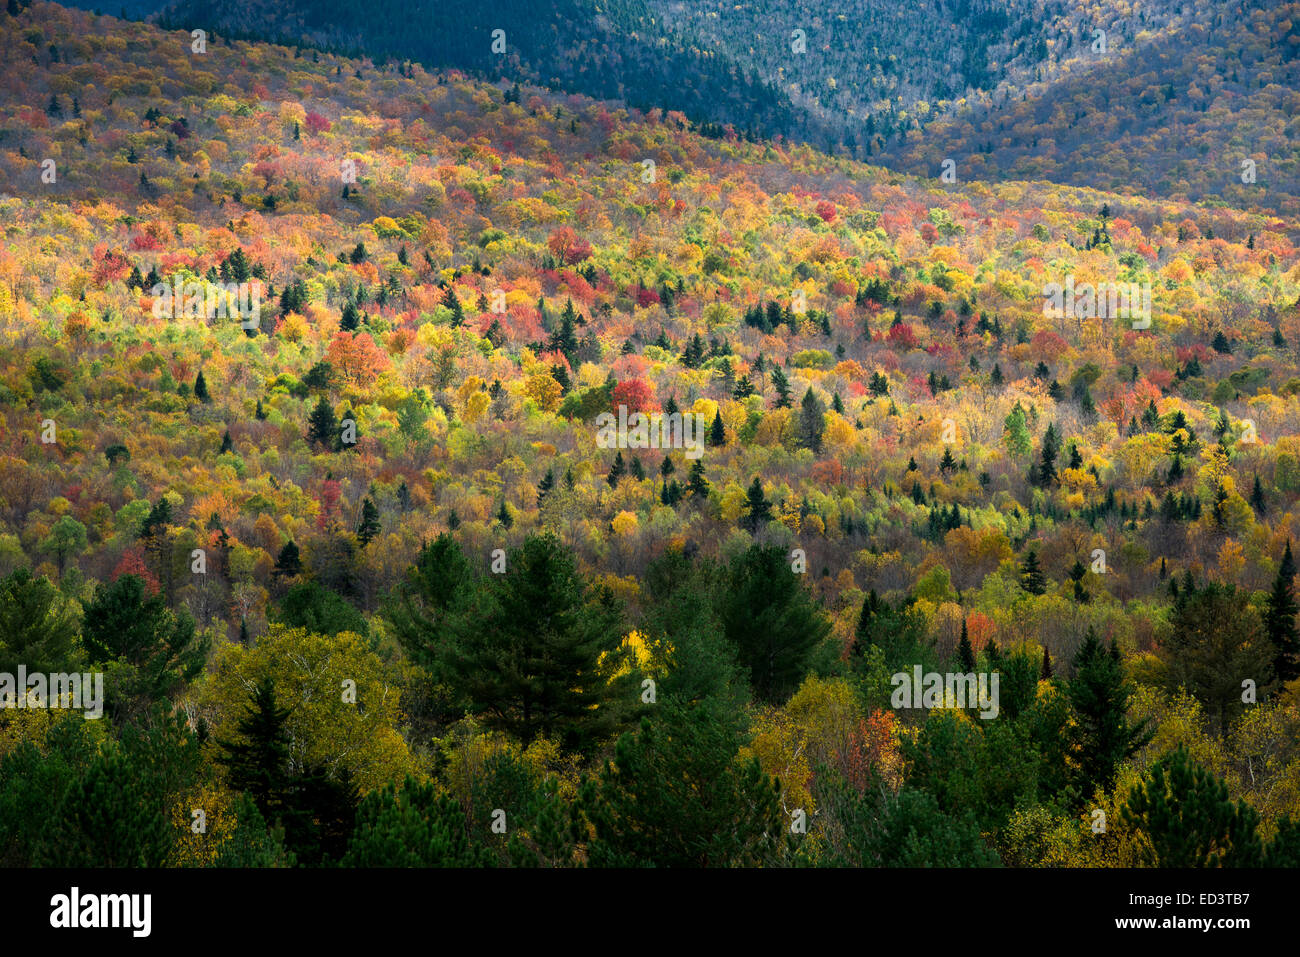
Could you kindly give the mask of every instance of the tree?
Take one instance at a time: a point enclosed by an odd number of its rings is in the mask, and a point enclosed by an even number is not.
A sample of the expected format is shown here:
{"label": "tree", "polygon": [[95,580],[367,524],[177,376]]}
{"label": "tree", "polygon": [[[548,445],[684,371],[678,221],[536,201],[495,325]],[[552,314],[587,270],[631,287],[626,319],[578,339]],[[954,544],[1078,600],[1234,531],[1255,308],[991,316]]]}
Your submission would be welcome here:
{"label": "tree", "polygon": [[421,868],[436,867],[483,867],[492,865],[494,858],[488,849],[470,845],[465,815],[453,797],[439,795],[434,782],[420,784],[408,775],[400,789],[388,784],[363,798],[357,810],[356,826],[341,865],[345,867]]}
{"label": "tree", "polygon": [[182,686],[193,681],[203,669],[209,645],[209,639],[196,637],[194,621],[185,612],[175,613],[169,610],[161,594],[147,595],[144,581],[137,575],[125,574],[109,585],[99,587],[85,611],[82,639],[89,660],[93,663],[109,666],[105,684],[109,691],[109,709],[118,713],[138,711],[138,703],[163,700]]}
{"label": "tree", "polygon": [[277,557],[272,573],[273,577],[284,578],[291,578],[302,574],[303,569],[298,546],[291,540],[282,547]]}
{"label": "tree", "polygon": [[1260,867],[1263,863],[1263,848],[1257,832],[1259,814],[1243,801],[1231,802],[1226,784],[1192,760],[1182,745],[1155,763],[1141,782],[1133,786],[1120,810],[1121,823],[1146,835],[1140,853],[1146,865],[1164,868]]}
{"label": "tree", "polygon": [[803,585],[801,576],[793,571],[785,551],[777,546],[755,544],[736,556],[726,569],[718,601],[725,637],[736,649],[739,662],[748,672],[755,695],[770,704],[783,701],[796,689],[807,672],[812,652],[830,633],[830,623]]}
{"label": "tree", "polygon": [[339,327],[341,331],[354,332],[359,329],[360,323],[360,313],[353,301],[347,300],[344,304],[341,315],[340,325]]}
{"label": "tree", "polygon": [[776,408],[787,408],[791,406],[791,391],[788,378],[780,368],[774,366],[771,375],[773,386],[777,393]]}
{"label": "tree", "polygon": [[1090,627],[1074,658],[1075,677],[1068,684],[1068,694],[1075,716],[1072,732],[1071,752],[1078,767],[1082,794],[1087,795],[1096,789],[1109,790],[1114,782],[1118,765],[1147,743],[1155,732],[1146,728],[1146,721],[1133,726],[1127,717],[1131,688],[1125,679],[1122,662],[1114,643],[1108,652],[1098,639],[1094,629]]}
{"label": "tree", "polygon": [[0,673],[16,674],[19,664],[24,665],[29,672],[61,673],[73,670],[76,663],[77,622],[67,603],[49,580],[43,577],[35,579],[27,569],[17,569],[0,582]]}
{"label": "tree", "polygon": [[1274,649],[1273,667],[1275,675],[1280,682],[1286,683],[1300,675],[1300,637],[1297,633],[1296,618],[1299,610],[1293,588],[1297,569],[1292,553],[1291,544],[1288,540],[1276,577],[1268,598],[1264,615],[1265,632]]}
{"label": "tree", "polygon": [[739,867],[778,863],[785,844],[787,827],[780,805],[780,784],[763,773],[755,757],[742,765],[735,760],[742,739],[733,717],[710,705],[689,706],[668,702],[659,705],[654,717],[643,718],[638,732],[620,738],[613,758],[596,779],[583,782],[578,811],[594,832],[586,850],[589,864],[600,867]]}
{"label": "tree", "polygon": [[343,855],[352,830],[358,797],[345,772],[338,781],[317,764],[295,772],[290,729],[291,710],[278,707],[274,680],[265,674],[255,685],[250,702],[229,739],[217,739],[221,753],[216,760],[226,768],[231,786],[251,796],[262,816],[282,826],[286,845],[302,863],[312,867]]}
{"label": "tree", "polygon": [[687,485],[687,489],[694,498],[708,498],[710,484],[706,478],[702,461],[696,460],[693,464],[690,471]]}
{"label": "tree", "polygon": [[1030,549],[1021,565],[1021,587],[1031,595],[1041,595],[1046,592],[1047,580],[1041,569],[1035,549]]}
{"label": "tree", "polygon": [[380,532],[381,528],[378,510],[371,498],[367,495],[363,501],[361,518],[357,530],[357,538],[361,547],[368,545]]}
{"label": "tree", "polygon": [[307,441],[312,444],[327,449],[333,449],[335,443],[338,438],[338,424],[333,408],[323,394],[310,414]]}
{"label": "tree", "polygon": [[449,640],[449,616],[459,608],[461,602],[476,591],[468,562],[456,540],[445,532],[421,548],[414,565],[409,568],[385,604],[384,615],[404,649],[417,663],[429,670],[434,670],[444,643]]}
{"label": "tree", "polygon": [[1171,635],[1161,644],[1160,651],[1164,686],[1172,693],[1184,688],[1199,700],[1219,730],[1225,731],[1244,708],[1242,697],[1243,682],[1250,679],[1259,690],[1265,688],[1271,680],[1274,650],[1268,641],[1259,615],[1249,600],[1249,593],[1232,585],[1210,583],[1198,588],[1188,575],[1174,600]]}
{"label": "tree", "polygon": [[607,482],[611,488],[616,488],[620,479],[626,474],[627,470],[621,451],[617,451],[615,460],[607,477]]}
{"label": "tree", "polygon": [[55,523],[49,534],[38,544],[38,550],[45,554],[55,554],[60,577],[62,576],[68,556],[78,554],[87,547],[87,531],[85,526],[69,515],[63,515]]}
{"label": "tree", "polygon": [[331,636],[346,632],[353,632],[364,636],[368,634],[369,628],[362,614],[342,597],[313,580],[295,583],[280,600],[278,610],[273,619],[291,628],[302,628],[312,633]]}
{"label": "tree", "polygon": [[201,402],[206,403],[210,402],[210,397],[206,381],[201,369],[197,374],[193,390],[195,398]]}
{"label": "tree", "polygon": [[447,617],[446,637],[436,648],[438,673],[489,726],[530,742],[540,736],[557,741],[567,750],[581,751],[615,728],[621,719],[619,701],[633,698],[620,690],[622,682],[607,680],[600,665],[601,655],[616,656],[621,640],[622,611],[608,591],[588,584],[578,571],[572,554],[552,535],[531,536],[507,554],[506,572],[475,579],[471,595]]}
{"label": "tree", "polygon": [[725,429],[719,412],[715,412],[715,416],[708,433],[707,440],[707,444],[711,447],[721,447],[725,445],[726,441]]}
{"label": "tree", "polygon": [[963,673],[974,673],[976,666],[976,660],[974,650],[969,638],[966,621],[963,617],[958,650],[958,663]]}
{"label": "tree", "polygon": [[742,525],[749,528],[752,532],[756,532],[761,525],[771,520],[772,516],[772,505],[765,497],[760,479],[756,475],[748,491],[745,506],[747,515],[742,519]]}
{"label": "tree", "polygon": [[1005,419],[1003,440],[1009,452],[1016,458],[1022,458],[1030,453],[1031,447],[1031,441],[1024,410],[1018,401]]}
{"label": "tree", "polygon": [[799,445],[818,454],[822,451],[826,406],[813,392],[810,386],[802,399],[799,422]]}

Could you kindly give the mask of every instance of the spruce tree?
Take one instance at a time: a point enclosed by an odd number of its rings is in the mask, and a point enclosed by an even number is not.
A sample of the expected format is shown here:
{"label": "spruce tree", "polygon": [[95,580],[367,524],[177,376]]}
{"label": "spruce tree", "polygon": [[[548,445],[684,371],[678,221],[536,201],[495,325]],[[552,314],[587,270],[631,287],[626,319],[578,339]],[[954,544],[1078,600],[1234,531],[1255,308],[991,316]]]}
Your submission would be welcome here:
{"label": "spruce tree", "polygon": [[771,520],[772,516],[772,505],[765,497],[760,479],[756,475],[748,491],[745,504],[746,514],[742,519],[742,524],[754,532],[763,524]]}
{"label": "spruce tree", "polygon": [[1300,637],[1297,633],[1296,617],[1299,610],[1294,592],[1294,580],[1297,570],[1289,539],[1267,602],[1264,617],[1265,632],[1274,650],[1274,676],[1281,682],[1286,683],[1300,675]]}
{"label": "spruce tree", "polygon": [[725,428],[720,415],[720,411],[715,413],[715,417],[711,425],[708,433],[707,444],[712,447],[721,447],[725,445],[726,441]]}
{"label": "spruce tree", "polygon": [[200,370],[197,375],[195,382],[193,391],[196,399],[204,403],[208,403],[210,399],[208,388],[202,370]]}
{"label": "spruce tree", "polygon": [[306,436],[308,443],[332,450],[338,437],[338,424],[334,411],[325,396],[321,395],[309,418],[309,428]]}
{"label": "spruce tree", "polygon": [[1147,730],[1145,722],[1133,726],[1126,717],[1132,688],[1126,680],[1117,648],[1112,644],[1109,652],[1099,641],[1091,626],[1074,658],[1075,677],[1068,683],[1068,696],[1075,715],[1072,743],[1072,752],[1079,771],[1081,794],[1090,795],[1096,788],[1109,789],[1114,781],[1118,765],[1150,740],[1154,732]]}
{"label": "spruce tree", "polygon": [[363,499],[361,517],[356,535],[359,543],[363,548],[378,535],[381,529],[378,510],[372,499],[368,496]]}
{"label": "spruce tree", "polygon": [[969,638],[966,621],[963,617],[960,637],[958,647],[958,661],[962,672],[971,673],[975,671],[976,661],[974,650]]}
{"label": "spruce tree", "polygon": [[1035,550],[1031,548],[1021,566],[1021,587],[1027,592],[1033,595],[1041,595],[1045,593],[1047,588],[1047,581],[1041,569]]}
{"label": "spruce tree", "polygon": [[303,570],[299,549],[295,542],[290,539],[281,549],[277,557],[272,573],[273,577],[290,578],[301,574]]}

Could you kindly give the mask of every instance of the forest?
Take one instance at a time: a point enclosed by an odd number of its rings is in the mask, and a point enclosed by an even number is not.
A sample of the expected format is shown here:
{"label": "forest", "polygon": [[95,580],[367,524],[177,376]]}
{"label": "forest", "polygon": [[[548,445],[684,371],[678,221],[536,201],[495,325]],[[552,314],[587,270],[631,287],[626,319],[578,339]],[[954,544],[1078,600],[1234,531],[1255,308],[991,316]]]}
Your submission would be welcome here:
{"label": "forest", "polygon": [[[1293,184],[1295,28],[1286,7],[1260,4],[1231,29],[1259,33],[1233,86],[1202,83],[1198,65],[1167,50],[1186,136],[1213,144],[1214,161],[1093,177],[1070,144],[1034,149],[1069,122],[1070,80],[981,121],[954,109],[880,155],[660,106],[669,94],[566,90],[566,75],[521,66],[510,76],[341,41],[310,44],[9,0],[0,24],[0,867],[1291,867],[1300,864],[1300,644],[1294,548],[1300,547],[1300,258]],[[620,410],[705,422],[703,450],[598,437]],[[103,675],[103,717],[28,696],[17,674]],[[998,676],[996,716],[947,689],[900,699],[900,681],[914,675]],[[1014,179],[957,162],[955,178],[940,175],[948,144],[978,135]],[[1050,299],[1085,287],[1144,290],[1118,311],[1101,295]],[[671,31],[715,5],[676,6]],[[1247,150],[1243,130],[1269,130],[1277,143]],[[755,56],[750,91],[773,69]],[[1257,109],[1233,118],[1234,89]],[[1167,148],[1153,125],[1143,149]]]}

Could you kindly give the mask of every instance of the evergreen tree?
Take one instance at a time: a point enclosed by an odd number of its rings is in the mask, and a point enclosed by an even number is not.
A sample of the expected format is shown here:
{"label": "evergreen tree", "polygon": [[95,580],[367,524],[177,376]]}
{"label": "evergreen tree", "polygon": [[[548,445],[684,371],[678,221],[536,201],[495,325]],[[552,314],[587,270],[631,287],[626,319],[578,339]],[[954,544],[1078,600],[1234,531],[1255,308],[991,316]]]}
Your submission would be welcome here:
{"label": "evergreen tree", "polygon": [[773,386],[777,393],[776,408],[787,408],[791,406],[791,391],[788,378],[779,367],[774,366],[771,375]]}
{"label": "evergreen tree", "polygon": [[273,577],[290,578],[302,574],[303,568],[301,561],[299,548],[294,541],[290,540],[281,549],[277,557],[272,573]]}
{"label": "evergreen tree", "polygon": [[1155,733],[1146,729],[1146,721],[1133,726],[1127,716],[1131,688],[1125,678],[1118,650],[1114,645],[1107,652],[1091,626],[1073,660],[1075,675],[1068,685],[1068,694],[1075,717],[1072,734],[1072,752],[1079,771],[1081,793],[1087,795],[1097,788],[1108,789],[1113,785],[1118,765],[1147,743]]}
{"label": "evergreen tree", "polygon": [[1300,676],[1300,637],[1297,633],[1296,621],[1298,608],[1294,590],[1294,580],[1297,569],[1292,553],[1291,544],[1288,540],[1275,580],[1267,600],[1264,616],[1265,632],[1274,650],[1273,668],[1276,678],[1284,684]]}
{"label": "evergreen tree", "polygon": [[586,852],[590,865],[600,867],[733,867],[777,864],[785,842],[786,823],[780,806],[780,784],[763,773],[755,757],[742,764],[734,756],[744,740],[735,721],[721,709],[707,704],[693,707],[664,702],[652,717],[643,718],[639,731],[620,738],[613,758],[596,778],[583,784],[578,806],[584,827],[593,832]]}
{"label": "evergreen tree", "polygon": [[635,698],[626,685],[632,674],[610,682],[597,670],[601,655],[615,656],[624,633],[621,609],[607,590],[590,585],[578,571],[572,554],[553,536],[529,536],[520,547],[509,550],[505,573],[480,577],[455,613],[448,615],[446,636],[435,649],[441,677],[490,728],[510,734],[527,743],[541,736],[556,741],[567,750],[583,750],[615,729],[623,718],[622,703]]}
{"label": "evergreen tree", "polygon": [[327,449],[332,449],[338,437],[339,426],[334,411],[325,396],[321,395],[309,418],[309,427],[306,438],[309,443]]}
{"label": "evergreen tree", "polygon": [[720,415],[720,411],[715,413],[715,417],[709,429],[707,440],[707,444],[712,447],[721,447],[725,445],[726,441],[725,428]]}
{"label": "evergreen tree", "polygon": [[771,520],[772,516],[771,510],[772,505],[765,497],[760,479],[756,475],[748,491],[745,504],[746,514],[742,519],[742,525],[749,528],[752,532],[756,532],[759,526]]}
{"label": "evergreen tree", "polygon": [[830,624],[802,583],[802,577],[792,570],[786,551],[778,546],[755,544],[736,556],[726,568],[719,606],[725,636],[737,651],[739,663],[747,670],[756,696],[768,703],[782,702],[794,692],[806,674],[812,652],[830,633]]}
{"label": "evergreen tree", "polygon": [[1027,592],[1033,595],[1041,595],[1045,593],[1047,588],[1047,580],[1041,569],[1035,550],[1031,549],[1022,563],[1021,568],[1021,587]]}
{"label": "evergreen tree", "polygon": [[616,457],[606,480],[611,488],[616,488],[620,479],[626,474],[627,470],[622,454],[621,450],[616,453]]}
{"label": "evergreen tree", "polygon": [[539,508],[542,507],[546,499],[554,488],[555,484],[555,477],[552,469],[548,467],[547,471],[537,486],[537,503]]}
{"label": "evergreen tree", "polygon": [[826,408],[824,403],[817,397],[809,386],[802,400],[799,421],[799,445],[819,455],[822,450]]}
{"label": "evergreen tree", "polygon": [[969,638],[966,621],[963,617],[960,637],[958,647],[958,660],[961,671],[967,673],[973,673],[976,668],[975,652]]}
{"label": "evergreen tree", "polygon": [[378,509],[372,499],[367,495],[363,500],[361,518],[356,533],[359,544],[363,548],[381,532]]}
{"label": "evergreen tree", "polygon": [[706,479],[703,463],[697,459],[692,466],[687,483],[687,489],[693,497],[702,498],[707,498],[711,484]]}
{"label": "evergreen tree", "polygon": [[1263,849],[1257,830],[1260,815],[1244,801],[1232,802],[1226,784],[1192,760],[1182,745],[1153,764],[1145,777],[1129,791],[1119,811],[1122,825],[1148,837],[1141,846],[1139,851],[1146,866],[1170,868],[1260,867],[1263,863]]}
{"label": "evergreen tree", "polygon": [[193,390],[196,399],[201,402],[208,403],[210,399],[208,388],[202,370],[200,370],[197,375]]}

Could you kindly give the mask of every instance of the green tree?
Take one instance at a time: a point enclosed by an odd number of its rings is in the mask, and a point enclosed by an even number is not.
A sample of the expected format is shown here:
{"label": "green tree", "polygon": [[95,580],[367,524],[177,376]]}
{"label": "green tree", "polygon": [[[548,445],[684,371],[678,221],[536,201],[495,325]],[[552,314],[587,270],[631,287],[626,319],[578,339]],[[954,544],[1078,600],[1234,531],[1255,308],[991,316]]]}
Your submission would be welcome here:
{"label": "green tree", "polygon": [[785,847],[787,824],[780,809],[780,784],[763,773],[756,758],[740,765],[735,758],[743,740],[733,718],[705,704],[691,707],[669,702],[659,705],[653,718],[643,717],[639,731],[620,738],[613,758],[595,779],[584,781],[579,802],[580,813],[595,833],[586,848],[589,864],[599,867],[739,867],[777,863]]}
{"label": "green tree", "polygon": [[307,436],[308,442],[328,450],[333,449],[338,436],[338,424],[334,410],[323,394],[310,414]]}
{"label": "green tree", "polygon": [[616,728],[621,716],[619,701],[634,698],[619,682],[608,681],[598,666],[601,653],[616,654],[622,638],[622,611],[607,589],[590,586],[577,570],[573,556],[553,535],[532,536],[507,553],[507,572],[477,579],[473,596],[448,619],[448,637],[437,649],[439,673],[466,699],[473,713],[481,715],[489,726],[530,742],[539,736],[559,741],[568,750],[582,750]]}
{"label": "green tree", "polygon": [[1094,629],[1090,627],[1074,658],[1075,677],[1068,683],[1068,695],[1076,718],[1071,733],[1071,752],[1079,771],[1081,793],[1087,796],[1097,789],[1109,790],[1113,784],[1119,764],[1151,740],[1155,729],[1148,730],[1145,722],[1134,725],[1128,721],[1128,704],[1132,689],[1126,680],[1118,650],[1113,642],[1109,651],[1099,641]]}
{"label": "green tree", "polygon": [[1021,587],[1031,595],[1041,595],[1045,593],[1047,588],[1047,580],[1041,569],[1035,549],[1030,549],[1020,567],[1021,581]]}
{"label": "green tree", "polygon": [[341,865],[345,867],[490,867],[494,858],[485,848],[472,846],[468,839],[465,816],[454,798],[439,795],[433,782],[421,784],[408,776],[400,790],[390,784],[367,795],[357,809],[356,826]]}
{"label": "green tree", "polygon": [[797,688],[807,672],[813,650],[830,634],[830,623],[792,568],[784,550],[776,546],[755,544],[736,556],[725,570],[718,600],[725,637],[736,648],[739,662],[748,672],[755,694],[765,702],[776,703],[783,701]]}
{"label": "green tree", "polygon": [[110,709],[118,713],[135,710],[140,703],[161,700],[195,679],[204,667],[209,645],[207,637],[196,637],[194,621],[184,612],[177,614],[169,610],[161,594],[148,594],[143,579],[126,573],[108,585],[99,587],[85,611],[83,626],[83,644],[91,663],[108,665],[106,677]]}
{"label": "green tree", "polygon": [[1300,675],[1300,636],[1297,632],[1296,620],[1298,608],[1294,592],[1294,580],[1297,570],[1289,540],[1268,598],[1264,618],[1265,632],[1274,649],[1274,674],[1280,682],[1286,683]]}
{"label": "green tree", "polygon": [[772,516],[772,504],[766,499],[760,479],[756,475],[748,491],[745,504],[746,514],[741,521],[742,526],[747,527],[752,532],[756,532],[760,526],[771,520]]}
{"label": "green tree", "polygon": [[1198,588],[1189,576],[1175,598],[1171,634],[1160,646],[1164,685],[1169,692],[1185,689],[1199,700],[1219,730],[1224,731],[1243,710],[1242,691],[1244,681],[1251,680],[1262,690],[1271,680],[1274,651],[1267,639],[1259,615],[1249,600],[1249,593],[1232,585],[1210,583]]}
{"label": "green tree", "polygon": [[1147,866],[1171,868],[1257,867],[1263,865],[1263,849],[1257,831],[1259,816],[1245,801],[1231,802],[1226,784],[1215,778],[1211,772],[1195,763],[1181,746],[1152,765],[1145,777],[1130,790],[1119,812],[1122,826],[1140,831],[1147,839],[1140,852]]}
{"label": "green tree", "polygon": [[201,369],[196,377],[193,391],[196,399],[204,403],[210,402],[210,396],[206,381]]}
{"label": "green tree", "polygon": [[0,582],[0,673],[15,674],[19,665],[25,665],[29,672],[60,673],[75,670],[77,655],[76,643],[78,627],[75,617],[54,585],[46,577],[34,578],[27,569],[17,569]]}
{"label": "green tree", "polygon": [[826,409],[825,405],[813,392],[810,386],[802,400],[799,421],[799,445],[819,455],[822,450]]}
{"label": "green tree", "polygon": [[372,499],[367,495],[363,501],[361,518],[357,530],[357,537],[359,544],[363,548],[380,533],[381,528],[378,510]]}
{"label": "green tree", "polygon": [[63,515],[55,523],[50,532],[38,545],[38,549],[42,554],[55,554],[60,578],[64,572],[67,556],[79,554],[86,548],[88,539],[86,527],[70,515]]}

